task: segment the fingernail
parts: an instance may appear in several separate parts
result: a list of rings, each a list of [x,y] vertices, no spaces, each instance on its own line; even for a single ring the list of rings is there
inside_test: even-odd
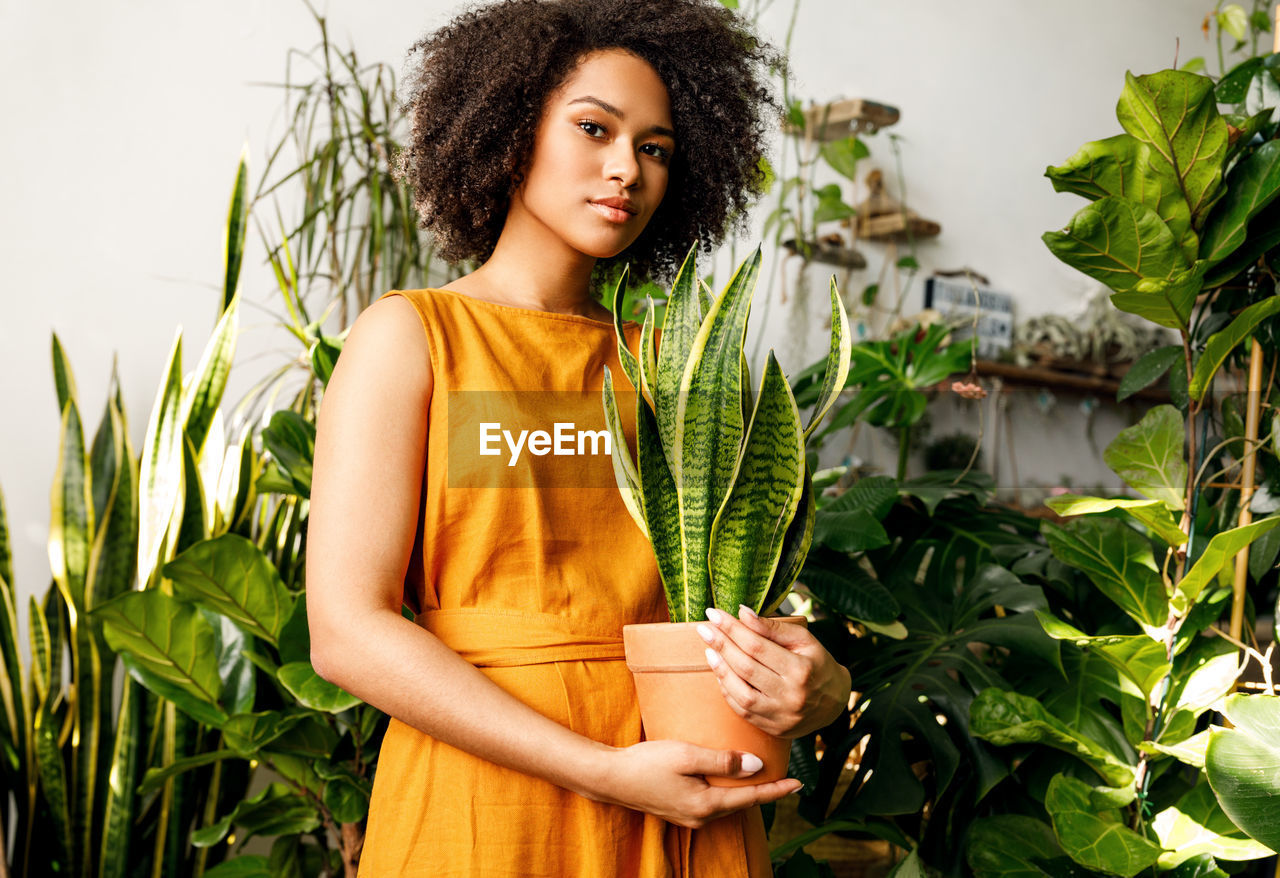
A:
[[[757,772],[763,768],[763,761],[757,756],[750,753],[744,753],[741,757],[741,769],[744,774],[752,774]]]
[[[710,667],[714,669],[714,668],[718,667],[721,662],[720,656],[712,649],[708,648],[705,651],[706,658]]]
[[[708,608],[706,611],[706,618],[714,624],[719,625],[723,622],[725,614],[721,611],[714,608]]]
[[[708,644],[712,643],[714,636],[710,628],[703,624],[698,624],[695,629],[700,637]]]
[[[751,618],[757,618],[757,614],[750,608],[745,605],[740,605],[739,610],[739,617],[745,616]]]

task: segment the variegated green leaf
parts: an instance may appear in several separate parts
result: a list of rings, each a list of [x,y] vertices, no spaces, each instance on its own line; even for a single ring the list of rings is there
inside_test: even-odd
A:
[[[31,595],[28,606],[29,636],[31,647],[31,671],[34,699],[37,704],[48,699],[51,687],[54,682],[51,640],[51,632],[45,615],[35,597]]]
[[[223,313],[233,307],[243,253],[248,224],[249,205],[248,188],[248,144],[244,143],[240,155],[224,235],[224,285],[222,303]]]
[[[81,614],[84,610],[84,591],[93,532],[91,489],[82,429],[78,408],[72,398],[63,412],[59,458],[51,498],[52,514],[48,551],[54,578],[66,601]]]
[[[15,591],[12,582],[12,570],[8,546],[8,535],[3,494],[0,491],[0,731],[11,744],[15,753],[25,753],[25,738],[29,725],[26,689],[23,684],[23,671],[17,651],[18,627]]]
[[[606,423],[611,435],[612,463],[616,481],[625,507],[646,538],[650,537],[643,509],[644,499],[637,470],[633,460],[622,423],[610,370],[606,364],[602,390]]]
[[[676,417],[678,425],[672,457],[680,467],[673,473],[679,494],[682,543],[688,577],[684,586],[691,594],[708,594],[709,560],[707,553],[712,522],[729,489],[731,479],[741,447],[744,428],[741,407],[740,358],[751,301],[761,257],[759,249],[740,267],[701,325],[681,380]],[[696,616],[701,616],[702,607],[697,607],[690,598]]]
[[[164,567],[164,575],[173,581],[178,591],[198,604],[227,617],[249,633],[276,645],[282,626],[292,612],[294,601],[274,565],[254,543],[237,534],[227,534],[197,543]]]
[[[234,358],[238,329],[238,297],[233,297],[222,314],[206,345],[189,386],[183,394],[180,419],[198,457],[202,452],[215,412],[219,407]]]
[[[849,372],[851,353],[851,336],[848,325],[848,319],[833,275],[830,281],[831,313],[831,333],[830,344],[823,382],[815,407],[803,434],[806,441],[833,404],[844,386]]]
[[[54,848],[41,857],[56,873],[75,874],[77,869],[76,850],[73,838],[70,811],[70,795],[63,756],[58,743],[58,728],[48,703],[40,705],[35,712],[35,721],[32,732],[36,765],[46,813],[53,823],[51,835]]]
[[[181,365],[181,332],[175,338],[165,370],[165,376],[152,409],[144,441],[140,467],[138,560],[137,565],[138,583],[143,586],[149,583],[161,558],[161,552],[172,521],[181,518],[183,463],[183,437],[180,413],[182,380]]]
[[[691,586],[688,554],[684,549],[677,487],[660,443],[658,428],[653,413],[641,395],[637,393],[636,407],[637,453],[637,468],[647,529],[667,597],[672,622],[699,620],[709,595],[707,577],[694,577]]]
[[[804,490],[798,507],[784,538],[778,565],[760,611],[760,615],[771,615],[787,596],[803,568],[812,540],[817,509],[812,482],[812,476],[806,463],[803,479]]]
[[[166,548],[176,552],[182,552],[208,536],[208,528],[204,513],[206,504],[195,450],[189,438],[184,433],[182,449],[183,477],[182,481],[183,499],[181,506],[182,514],[177,529],[177,539],[170,544],[166,544]]]
[[[60,413],[64,411],[68,402],[76,400],[78,396],[72,368],[59,339],[56,333],[52,334],[52,354],[55,385]]]
[[[129,589],[133,585],[137,551],[137,536],[139,515],[138,496],[138,470],[123,413],[119,407],[117,398],[110,399],[104,421],[112,426],[100,430],[100,434],[109,436],[111,464],[102,466],[103,473],[110,473],[111,477],[90,555],[88,577],[86,585],[86,606],[90,608]],[[95,494],[99,485],[95,480]]]
[[[763,607],[783,549],[784,538],[804,493],[805,452],[799,412],[788,384],[774,354],[770,351],[751,422],[728,494],[713,523],[710,540],[711,583],[717,607],[734,610],[740,602],[759,612]]]
[[[134,823],[136,818],[136,793],[139,770],[139,757],[142,740],[141,730],[144,691],[127,674],[122,681],[119,712],[114,737],[114,746],[108,776],[100,861],[100,878],[128,878]]]
[[[1138,77],[1126,72],[1126,85],[1117,107],[1117,116],[1124,130],[1151,147],[1151,166],[1174,179],[1191,213],[1193,228],[1200,228],[1210,208],[1221,193],[1222,172],[1228,145],[1227,125],[1219,116],[1213,92],[1214,82],[1207,77],[1181,71],[1166,70]]]
[[[624,316],[622,312],[629,272],[625,266],[614,291],[612,311],[619,357],[623,370],[633,387],[638,391],[640,387],[639,366],[636,355],[629,349],[624,330]]]
[[[674,469],[678,464],[673,455],[676,447],[675,436],[679,426],[677,418],[683,373],[701,326],[701,308],[698,296],[696,253],[696,245],[690,249],[673,282],[667,303],[662,328],[662,343],[657,356],[657,371],[653,378],[654,404],[662,442]]]

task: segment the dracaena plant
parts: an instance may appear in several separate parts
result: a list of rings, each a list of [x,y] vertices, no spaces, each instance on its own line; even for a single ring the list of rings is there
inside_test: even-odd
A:
[[[754,392],[743,346],[750,307],[761,260],[759,249],[737,269],[721,294],[715,297],[698,276],[694,248],[686,258],[672,285],[657,345],[653,318],[646,315],[637,354],[626,346],[619,306],[625,291],[625,274],[615,290],[615,323],[620,361],[635,393],[637,456],[632,460],[611,375],[606,367],[603,389],[606,419],[612,434],[614,472],[627,509],[653,546],[673,622],[698,620],[710,606],[735,613],[741,604],[764,614],[781,604],[800,570],[812,538],[815,508],[811,474],[806,463],[805,443],[846,382],[850,352],[847,318],[833,279],[831,286],[832,326],[824,385],[808,422],[804,424],[786,377],[771,350],[758,389]]]

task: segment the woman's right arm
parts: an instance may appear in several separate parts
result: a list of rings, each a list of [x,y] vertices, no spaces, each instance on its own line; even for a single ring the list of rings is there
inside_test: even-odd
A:
[[[318,673],[364,701],[437,739],[492,762],[550,781],[587,797],[635,808],[690,827],[754,804],[776,800],[798,788],[795,780],[733,788],[708,786],[704,775],[745,776],[739,752],[710,750],[672,741],[647,742],[620,749],[594,742],[547,718],[501,689],[426,630],[401,616],[403,584],[416,533],[433,381],[426,340],[415,309],[404,297],[384,297],[366,310],[353,327],[325,393],[318,419],[307,548],[307,599],[313,664]]]

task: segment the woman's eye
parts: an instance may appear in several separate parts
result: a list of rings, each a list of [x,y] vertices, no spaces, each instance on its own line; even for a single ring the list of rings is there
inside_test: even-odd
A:
[[[672,151],[657,143],[650,143],[642,146],[641,148],[644,153],[660,159],[664,162],[669,162],[672,156]]]
[[[604,135],[604,128],[597,123],[587,120],[583,120],[578,123],[578,127],[591,137],[599,137]]]

